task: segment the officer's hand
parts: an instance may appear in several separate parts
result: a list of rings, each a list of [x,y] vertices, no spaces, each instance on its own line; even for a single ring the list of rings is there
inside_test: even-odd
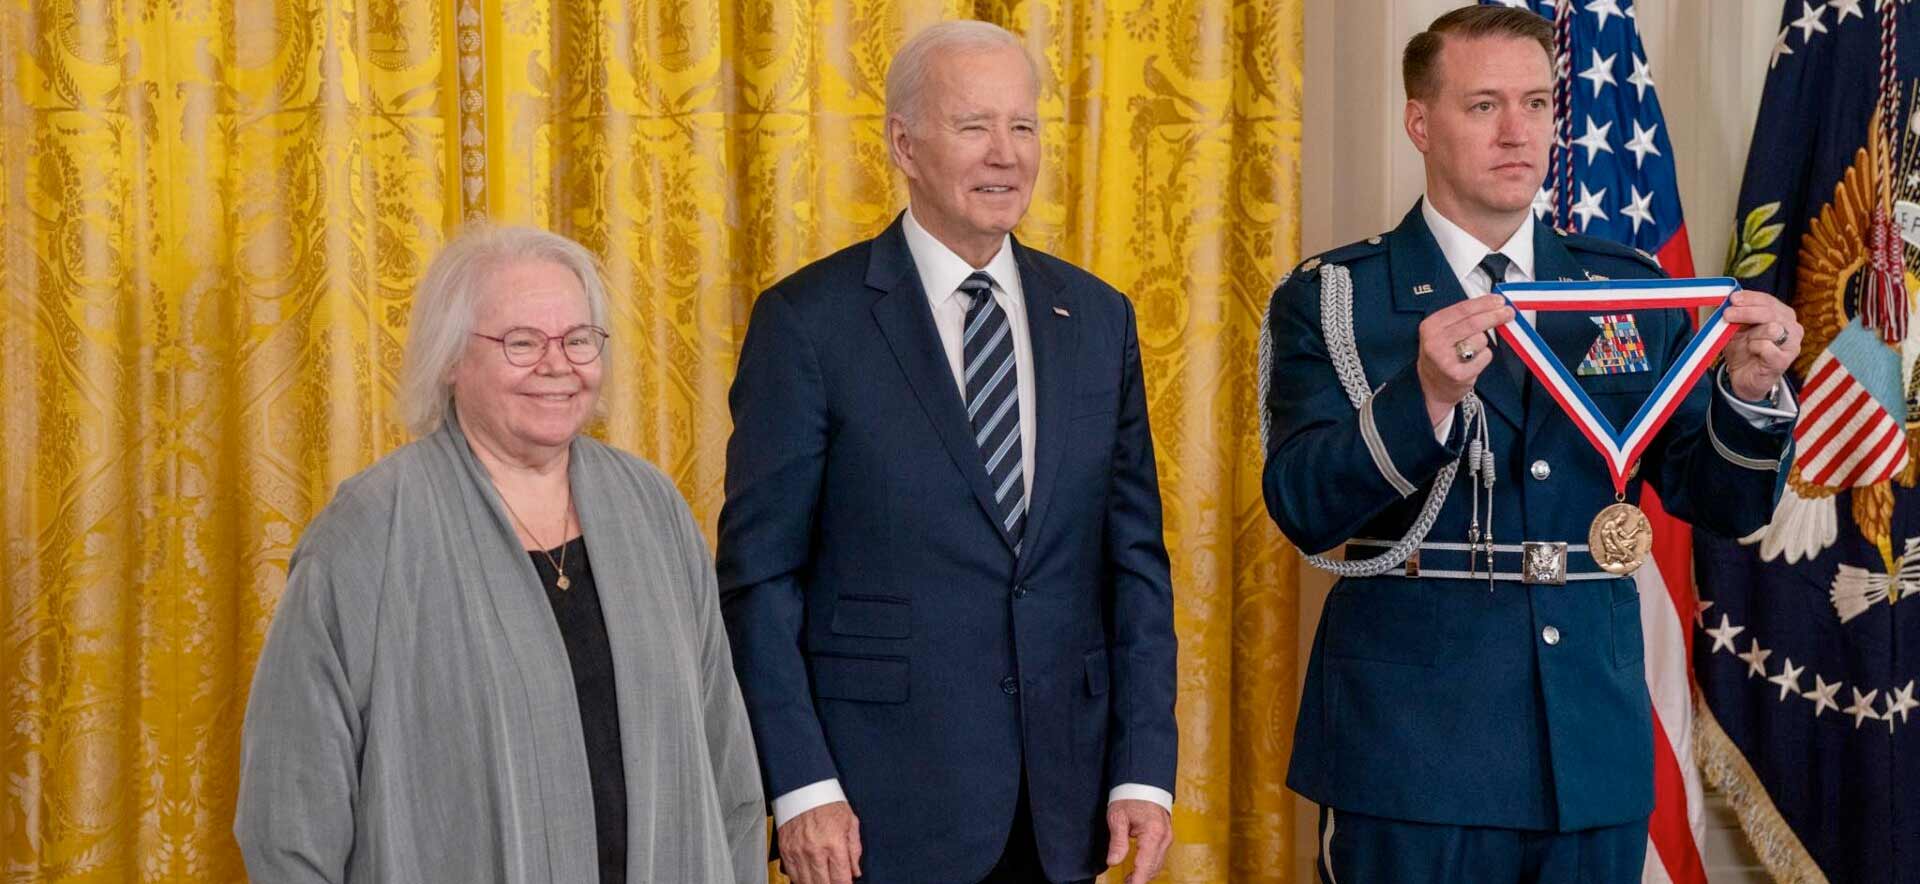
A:
[[[846,801],[838,801],[816,807],[795,816],[778,829],[778,840],[782,871],[796,884],[852,884],[853,879],[861,875],[860,861],[862,850],[859,835],[859,822]]]
[[[1492,361],[1492,330],[1512,319],[1513,312],[1504,299],[1496,296],[1483,296],[1465,300],[1430,314],[1419,326],[1419,351],[1417,370],[1431,423],[1436,426],[1471,391],[1478,376]],[[1461,353],[1470,353],[1471,358],[1461,359]]]
[[[1746,400],[1760,400],[1767,397],[1799,354],[1803,331],[1792,309],[1767,293],[1748,290],[1735,293],[1724,314],[1725,321],[1745,326],[1725,347],[1723,354],[1728,383],[1735,395]]]

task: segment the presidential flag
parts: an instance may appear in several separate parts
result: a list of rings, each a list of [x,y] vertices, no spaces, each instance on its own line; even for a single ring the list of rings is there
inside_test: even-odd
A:
[[[1655,80],[1637,30],[1632,0],[1509,0],[1495,4],[1529,8],[1555,22],[1555,109],[1557,133],[1547,180],[1535,201],[1535,212],[1545,223],[1635,246],[1655,256],[1670,276],[1693,277],[1693,264],[1681,210],[1673,154],[1655,89]],[[1695,595],[1691,579],[1691,537],[1688,527],[1664,512],[1650,488],[1640,502],[1655,527],[1654,566],[1638,569],[1647,681],[1654,712],[1655,808],[1648,825],[1649,843],[1643,881],[1706,884],[1701,847],[1704,831],[1700,782],[1692,751],[1693,689],[1688,663]],[[1631,360],[1631,341],[1589,355],[1603,370],[1610,359]]]
[[[1920,638],[1920,602],[1899,603],[1920,591],[1920,494],[1914,490],[1920,408],[1915,408],[1914,276],[1920,241],[1920,133],[1914,92],[1920,80],[1920,8],[1879,0],[1788,0],[1764,75],[1765,84],[1740,196],[1727,270],[1749,288],[1767,291],[1793,304],[1807,332],[1793,373],[1800,387],[1794,455],[1770,526],[1739,542],[1696,537],[1701,595],[1694,663],[1700,690],[1699,755],[1708,781],[1725,791],[1763,862],[1780,881],[1920,882],[1920,796],[1905,760],[1920,757],[1920,718],[1913,717],[1920,658],[1906,654],[1905,636]]]

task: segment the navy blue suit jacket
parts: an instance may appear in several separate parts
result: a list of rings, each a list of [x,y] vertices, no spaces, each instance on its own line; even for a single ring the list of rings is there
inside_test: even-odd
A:
[[[1129,781],[1173,790],[1175,771],[1175,660],[1170,577],[1133,313],[1129,301],[1090,274],[1016,243],[1036,373],[1036,454],[1030,512],[1020,556],[1001,529],[982,462],[898,218],[884,233],[803,268],[762,294],[754,308],[730,399],[734,419],[717,551],[723,609],[770,796],[837,777],[861,821],[865,881],[973,882],[987,874],[1005,844],[1023,771],[1029,785],[1035,837],[1046,872],[1055,880],[1091,877],[1104,869],[1106,792]]]
[[[1636,583],[1629,577],[1529,587],[1518,582],[1381,576],[1339,581],[1327,600],[1309,661],[1288,781],[1297,792],[1336,809],[1427,823],[1569,831],[1642,819],[1652,808],[1652,734]],[[1416,205],[1396,230],[1306,262],[1274,294],[1268,321],[1272,358],[1267,407],[1271,424],[1264,478],[1265,503],[1284,533],[1304,551],[1320,552],[1355,537],[1391,541],[1405,536],[1441,467],[1460,458],[1460,419],[1446,445],[1435,440],[1415,369],[1419,322],[1465,296]],[[1476,388],[1490,412],[1490,441],[1498,458],[1491,516],[1495,542],[1587,542],[1589,525],[1615,493],[1602,459],[1544,390],[1527,394],[1496,364],[1480,375]],[[1634,502],[1651,480],[1669,511],[1715,533],[1738,537],[1763,525],[1773,509],[1790,426],[1756,429],[1713,390],[1711,374],[1686,399],[1647,450],[1626,494]],[[1369,407],[1387,458],[1417,490],[1403,498],[1369,452],[1359,416],[1337,381],[1321,328],[1321,276],[1334,263],[1352,273],[1356,338],[1373,395]],[[1579,383],[1617,428],[1629,419],[1693,333],[1682,310],[1634,311],[1651,371],[1579,377]],[[1645,278],[1663,275],[1650,257],[1610,242],[1539,227],[1534,242],[1536,279]],[[1601,330],[1586,313],[1541,312],[1535,326],[1564,365],[1577,366]],[[1463,468],[1427,539],[1429,543],[1465,544],[1472,510]],[[1371,552],[1349,546],[1350,559]],[[1465,569],[1464,558],[1440,567]]]

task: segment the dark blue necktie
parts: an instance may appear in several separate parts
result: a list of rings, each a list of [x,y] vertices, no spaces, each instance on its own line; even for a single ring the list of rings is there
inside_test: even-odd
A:
[[[1511,352],[1511,348],[1504,348],[1495,355],[1495,359],[1513,381],[1516,388],[1524,394],[1528,391],[1526,366]],[[1513,261],[1499,252],[1495,251],[1487,254],[1477,266],[1489,276],[1489,290],[1505,282],[1507,273]]]
[[[999,308],[992,296],[993,278],[978,270],[961,283],[958,290],[970,300],[965,317],[963,344],[965,399],[969,417],[1004,529],[1019,553],[1026,515],[1026,503],[1023,480],[1017,376],[1010,322],[1005,311]]]

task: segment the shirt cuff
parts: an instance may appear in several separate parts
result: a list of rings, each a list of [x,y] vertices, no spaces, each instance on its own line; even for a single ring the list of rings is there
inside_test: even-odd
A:
[[[847,801],[838,779],[829,779],[816,782],[793,790],[775,798],[772,807],[776,830],[788,821],[807,811],[830,803]]]
[[[1445,445],[1450,433],[1454,420],[1457,408],[1448,411],[1441,421],[1433,426],[1435,439],[1438,444]]]
[[[1733,393],[1728,385],[1726,372],[1722,370],[1717,373],[1716,386],[1720,394],[1731,408],[1754,428],[1764,430],[1776,425],[1779,421],[1796,419],[1798,415],[1798,407],[1789,385],[1783,377],[1777,381],[1767,403],[1754,403],[1743,400]]]
[[[1110,791],[1108,800],[1110,804],[1115,801],[1126,799],[1143,800],[1152,802],[1172,814],[1173,796],[1166,790],[1145,784],[1125,783],[1115,787]]]

